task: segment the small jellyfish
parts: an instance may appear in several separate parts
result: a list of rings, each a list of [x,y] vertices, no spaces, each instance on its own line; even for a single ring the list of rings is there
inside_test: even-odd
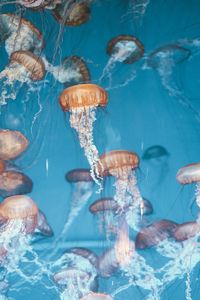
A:
[[[160,158],[168,156],[170,155],[168,151],[167,152],[166,148],[160,145],[154,145],[149,147],[144,151],[144,155],[143,153],[142,158],[143,160],[158,159],[162,159]]]
[[[114,68],[116,64],[117,63],[132,64],[139,60],[143,55],[144,53],[144,47],[140,41],[135,37],[130,35],[120,35],[110,40],[107,46],[107,53],[110,57],[110,58],[107,64],[104,68],[103,72],[100,78],[100,82],[101,81],[105,78],[109,78],[111,85],[111,72]],[[135,77],[135,73],[134,72],[134,76],[133,79]]]
[[[93,124],[96,119],[96,110],[98,106],[103,107],[107,105],[108,98],[106,93],[103,88],[97,85],[93,84],[80,84],[68,88],[64,90],[60,96],[60,104],[64,112],[69,111],[70,113],[70,123],[71,127],[75,129],[78,134],[80,144],[81,148],[83,148],[91,168],[91,175],[94,181],[101,187],[101,183],[99,181],[99,176],[97,167],[99,160],[98,150],[94,144],[93,137]]]
[[[34,232],[34,234],[37,234],[48,237],[54,236],[52,235],[54,234],[52,229],[48,222],[46,217],[44,213],[40,210],[38,211],[37,222],[37,226]]]
[[[88,83],[90,80],[90,76],[89,71],[86,64],[83,59],[77,56],[73,55],[73,56],[66,57],[63,61],[61,65],[55,66],[51,65],[46,59],[43,59],[43,60],[45,64],[46,70],[52,74],[56,80],[63,84],[67,87],[83,83]]]
[[[196,185],[196,189],[195,193],[196,203],[199,208],[200,208],[200,163],[194,163],[185,166],[179,169],[177,173],[176,178],[179,183],[183,185],[188,184],[195,183]]]
[[[25,136],[20,132],[19,131],[5,130],[0,130],[0,159],[7,160],[14,159],[16,158],[25,151],[29,143]]]
[[[13,52],[20,51],[29,51],[39,56],[44,45],[43,37],[39,30],[30,22],[23,18],[14,14],[0,14],[0,30],[1,36],[0,41],[5,43],[5,48],[9,57]]]
[[[62,2],[60,5],[58,4],[53,12],[54,17],[63,25],[68,26],[77,26],[81,25],[85,23],[89,20],[90,14],[89,0],[72,0],[68,1],[62,0]]]
[[[112,176],[116,179],[114,185],[116,190],[115,194],[114,199],[119,207],[123,212],[128,203],[136,210],[139,206],[141,210],[141,215],[143,215],[144,208],[144,204],[139,190],[137,186],[137,181],[135,173],[135,169],[139,166],[139,158],[135,153],[127,151],[121,150],[115,150],[117,151],[112,151],[104,154],[100,156],[99,161],[98,172],[99,170],[99,175],[103,177]]]
[[[136,248],[139,249],[144,249],[155,246],[164,240],[169,238],[173,236],[173,234],[177,227],[177,223],[167,220],[159,220],[161,221],[157,221],[143,229],[137,234],[135,244],[136,242]]]
[[[9,197],[9,196],[25,194],[29,193],[32,191],[33,183],[31,179],[26,175],[20,172],[12,171],[5,171],[0,174],[0,196],[3,197]]]
[[[9,99],[15,100],[16,98],[15,85],[14,87],[15,82],[20,82],[21,87],[25,82],[30,87],[33,81],[39,81],[43,79],[45,75],[45,67],[43,61],[33,53],[28,51],[17,51],[12,53],[10,59],[9,65],[2,71],[0,73],[0,80],[4,79],[3,83],[2,94],[0,98],[0,104],[3,105],[7,103],[6,100]],[[11,91],[7,91],[8,86],[10,87]]]
[[[94,293],[92,292],[88,294],[80,299],[81,300],[113,300],[113,299],[110,295],[99,293]]]

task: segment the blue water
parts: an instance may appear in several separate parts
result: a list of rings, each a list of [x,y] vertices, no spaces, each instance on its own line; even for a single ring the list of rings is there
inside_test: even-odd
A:
[[[184,105],[176,95],[170,95],[168,90],[163,86],[161,78],[156,69],[144,68],[145,60],[151,52],[160,47],[185,39],[191,40],[200,36],[200,21],[199,16],[200,4],[199,0],[167,0],[151,0],[141,21],[134,20],[133,12],[129,8],[134,9],[134,1],[122,0],[98,0],[91,4],[91,15],[89,21],[79,27],[63,27],[53,18],[50,10],[33,11],[14,4],[1,6],[1,12],[13,12],[22,13],[23,17],[31,21],[43,33],[45,44],[42,55],[55,65],[60,63],[66,56],[77,55],[85,59],[91,74],[91,81],[100,85],[108,91],[108,106],[104,109],[99,109],[94,127],[94,141],[100,154],[112,150],[123,149],[136,152],[141,157],[150,146],[159,145],[165,148],[168,154],[161,158],[141,159],[139,168],[137,172],[138,184],[142,195],[151,201],[155,211],[149,220],[168,219],[180,223],[197,219],[198,209],[194,201],[194,185],[182,187],[176,180],[177,170],[184,165],[199,161],[200,141],[200,121],[197,116],[200,111],[199,89],[200,85],[199,73],[200,61],[199,47],[192,47],[190,58],[174,66],[169,83],[177,86],[179,91],[193,108]],[[69,116],[64,114],[60,108],[58,98],[64,88],[62,84],[55,81],[51,74],[47,73],[44,81],[36,86],[36,91],[28,91],[26,84],[21,88],[15,101],[10,100],[1,110],[0,127],[4,129],[19,130],[29,139],[30,145],[24,154],[14,162],[35,182],[30,196],[45,214],[54,231],[54,238],[44,239],[34,243],[33,247],[42,261],[45,260],[55,239],[62,230],[70,210],[72,187],[65,179],[65,174],[72,169],[89,167],[74,130],[70,128]],[[67,248],[78,246],[89,248],[99,254],[109,246],[104,234],[99,233],[97,219],[89,213],[88,206],[100,197],[96,192],[98,187],[94,186],[94,190],[88,202],[76,218],[60,245],[60,255]],[[106,78],[98,82],[109,59],[106,50],[106,45],[110,39],[121,34],[135,35],[143,43],[145,50],[144,57],[136,63],[129,65],[117,63],[115,68],[111,71],[111,82]],[[21,285],[19,277],[13,274],[9,280],[8,299],[33,300],[59,299],[59,291],[53,288],[54,282],[47,279],[45,275],[36,283],[26,282]],[[162,294],[161,300],[173,299],[185,300],[185,276],[168,285]],[[119,272],[108,279],[99,278],[99,292],[111,294],[119,287],[128,282],[127,278]],[[130,299],[139,300],[149,293],[138,286],[123,291],[114,297],[115,300]],[[163,265],[166,261],[153,249],[138,252],[147,258],[148,263],[156,268]],[[191,273],[192,300],[200,300],[199,283],[199,264]],[[0,66],[2,70],[9,62],[3,42],[0,49]],[[112,181],[108,181],[101,196],[114,196]],[[27,264],[29,272],[36,267]],[[132,72],[136,72],[135,78]]]

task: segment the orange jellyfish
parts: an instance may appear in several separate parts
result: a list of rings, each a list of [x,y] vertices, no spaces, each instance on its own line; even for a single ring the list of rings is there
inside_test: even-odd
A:
[[[29,143],[25,136],[20,132],[19,131],[5,130],[0,130],[0,159],[7,160],[14,159],[16,158],[25,151]]]
[[[113,298],[109,295],[101,293],[95,293],[91,292],[85,296],[80,299],[83,300],[113,300]]]
[[[144,206],[142,198],[139,190],[137,186],[137,181],[135,173],[135,169],[139,166],[139,160],[138,156],[134,153],[129,151],[119,150],[115,150],[117,151],[112,151],[104,154],[100,156],[99,161],[98,167],[99,175],[104,177],[111,176],[115,177],[115,181],[114,185],[116,189],[114,199],[123,212],[128,203],[134,209],[140,207],[142,216],[143,214]]]
[[[177,173],[176,178],[179,183],[184,185],[187,184],[195,183],[196,185],[196,189],[195,193],[196,201],[197,206],[200,208],[200,163],[194,163],[185,166],[179,169]]]
[[[14,171],[5,171],[0,174],[0,196],[3,197],[8,197],[14,195],[26,194],[31,192],[32,190],[33,183],[31,179],[23,173]]]
[[[6,14],[0,14],[0,30],[1,36],[5,40],[0,40],[5,42],[5,48],[9,56],[16,51],[30,51],[35,54],[39,56],[41,54],[41,50],[44,46],[44,43],[42,35],[38,29],[29,21],[17,15],[8,13]]]
[[[0,98],[0,105],[6,104],[6,100],[11,98],[12,100],[16,100],[16,93],[14,90],[14,82],[20,82],[20,86],[25,83],[30,86],[33,81],[39,81],[43,79],[45,75],[45,67],[43,61],[33,53],[28,51],[24,51],[20,50],[15,52],[11,54],[9,65],[2,71],[0,73],[0,79],[4,79],[3,86],[2,94]],[[11,92],[7,92],[7,86],[11,86]]]
[[[107,105],[108,98],[106,93],[103,88],[97,85],[93,84],[80,84],[68,88],[64,90],[60,96],[60,104],[64,112],[65,111],[70,111],[70,123],[71,127],[75,129],[78,134],[79,139],[81,148],[83,148],[91,168],[91,175],[94,181],[101,186],[98,179],[99,175],[98,169],[97,167],[99,160],[98,150],[94,144],[93,137],[93,124],[96,119],[96,110],[98,106],[103,107]]]
[[[69,1],[62,0],[61,4],[56,6],[55,10],[53,12],[54,17],[63,25],[68,26],[78,26],[87,22],[90,16],[90,8],[88,2],[90,1],[86,0],[83,0],[79,1],[75,0]]]
[[[73,55],[73,56],[66,57],[60,65],[56,66],[51,65],[44,57],[43,59],[47,71],[50,72],[57,81],[63,84],[67,87],[78,84],[84,83],[88,83],[90,80],[90,74],[87,66],[84,60],[81,58],[77,56]]]
[[[187,222],[183,223],[179,225],[177,225],[177,227],[173,234],[173,237],[179,242],[187,240],[198,235],[200,235],[200,224],[197,219],[197,221]]]

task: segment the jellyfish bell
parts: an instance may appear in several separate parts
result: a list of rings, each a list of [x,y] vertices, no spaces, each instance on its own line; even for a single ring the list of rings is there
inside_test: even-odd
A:
[[[149,147],[148,147],[145,151],[142,157],[143,160],[158,159],[163,157],[168,156],[170,155],[168,151],[167,152],[166,148],[160,145],[154,145]]]
[[[67,173],[65,177],[67,181],[71,183],[86,182],[93,182],[93,180],[91,176],[90,171],[89,169],[75,169],[71,170]]]
[[[109,295],[101,293],[90,293],[81,298],[81,300],[113,300],[113,298]]]
[[[7,197],[15,195],[26,194],[31,192],[32,191],[33,183],[31,179],[29,177],[22,173],[14,171],[4,171],[4,172],[0,174],[0,196],[3,197]]]
[[[34,10],[41,10],[45,8],[46,9],[51,9],[51,10],[56,8],[57,4],[61,4],[61,0],[17,0],[17,3],[25,7],[26,8],[30,8]]]
[[[98,151],[93,141],[93,124],[96,119],[96,111],[97,107],[103,107],[107,105],[108,99],[107,94],[104,89],[99,86],[95,84],[80,84],[68,88],[64,90],[60,96],[60,105],[63,111],[70,111],[70,123],[71,127],[77,131],[79,138],[81,148],[83,148],[91,168],[91,175],[94,181],[101,186],[98,180],[98,171],[97,166],[99,159]]]
[[[196,202],[199,208],[200,206],[200,163],[194,163],[185,166],[179,169],[177,173],[176,178],[179,183],[183,185],[195,183],[196,185],[195,198],[196,196]]]
[[[142,44],[136,37],[128,35],[119,35],[111,40],[108,44],[107,49],[107,53],[112,57],[114,61],[117,61],[122,62],[126,64],[131,64],[138,60],[143,56],[144,52],[144,47]]]
[[[116,257],[116,255],[115,248],[111,248],[107,250],[104,253],[99,256],[98,265],[98,272],[101,277],[105,277],[105,278],[113,276],[118,270],[119,268],[119,263]]]
[[[42,35],[38,29],[30,22],[23,18],[14,14],[9,13],[5,14],[0,14],[0,32],[2,33],[1,37],[1,41],[5,41],[5,47],[9,57],[13,52],[22,50],[23,51],[30,51],[37,55],[41,54],[41,50],[44,46],[44,43]]]
[[[37,220],[38,210],[37,206],[30,197],[23,195],[15,195],[17,196],[12,196],[4,199],[2,203],[0,205],[0,216],[1,220],[5,221],[6,227],[8,226],[8,231],[12,229],[12,225],[15,226],[19,225],[14,221],[20,221],[19,228],[18,227],[19,233],[22,232],[29,234],[33,233],[37,225]],[[9,227],[10,223],[11,221],[11,228]]]
[[[56,6],[55,10],[53,12],[54,17],[63,25],[68,26],[77,26],[81,25],[85,23],[89,20],[90,14],[90,8],[88,4],[88,1],[84,0],[79,1],[75,0],[71,0],[69,1],[62,1],[62,3],[61,4]]]
[[[72,248],[71,247],[70,252],[80,256],[86,259],[95,267],[97,267],[98,261],[98,256],[92,251],[86,248],[76,247],[74,248]]]
[[[176,230],[174,231],[173,236],[175,239],[175,240],[179,242],[187,240],[194,237],[198,235],[200,235],[200,223],[195,221],[191,222],[186,222],[182,224],[178,225],[177,226]]]
[[[16,158],[25,151],[29,143],[27,139],[22,133],[18,131],[8,130],[0,130],[0,159],[7,160],[14,159]]]
[[[49,224],[47,219],[44,213],[40,210],[38,210],[37,221],[37,225],[34,232],[36,234],[42,235],[48,237],[50,237],[54,235],[54,234],[53,230]]]
[[[136,247],[136,249],[144,249],[155,246],[164,240],[172,237],[177,227],[177,223],[167,220],[161,220],[156,222],[155,222],[145,228],[144,228],[137,234],[135,243]]]
[[[54,275],[53,277],[55,282],[60,285],[67,285],[70,281],[75,282],[76,282],[79,280],[87,282],[89,280],[90,276],[89,274],[83,271],[73,268],[65,268],[67,269],[63,269],[55,274]]]

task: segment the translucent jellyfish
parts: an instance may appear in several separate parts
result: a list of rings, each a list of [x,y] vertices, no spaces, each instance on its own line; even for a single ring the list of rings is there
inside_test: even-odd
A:
[[[55,66],[51,65],[46,59],[43,59],[47,71],[51,73],[57,81],[63,84],[67,87],[78,84],[82,83],[86,83],[90,81],[90,76],[89,71],[83,59],[77,56],[69,56],[64,59],[61,65]]]
[[[170,44],[157,49],[152,52],[147,59],[147,63],[145,67],[153,68],[158,72],[161,79],[162,84],[167,91],[170,96],[174,97],[184,106],[192,111],[199,120],[200,116],[198,112],[194,107],[191,102],[184,94],[184,93],[173,78],[175,67],[190,58],[191,52],[189,49],[183,47],[178,43],[176,44]]]
[[[96,110],[98,106],[102,107],[107,105],[107,96],[106,92],[102,88],[97,85],[93,84],[80,84],[68,88],[64,90],[60,96],[60,105],[64,111],[69,111],[70,115],[70,123],[71,127],[75,129],[78,134],[79,139],[81,148],[83,148],[91,168],[91,175],[94,181],[101,187],[99,180],[98,168],[97,167],[99,160],[98,150],[94,144],[93,137],[93,124],[96,119]]]
[[[136,242],[136,248],[139,249],[145,249],[156,245],[168,238],[173,236],[173,234],[177,227],[177,223],[167,220],[159,220],[161,221],[157,221],[150,225],[144,228],[137,234],[135,244]]]
[[[0,159],[7,160],[14,159],[16,158],[25,151],[29,143],[25,136],[20,132],[19,131],[5,130],[0,130]]]
[[[128,203],[133,209],[137,209],[139,206],[141,210],[141,215],[143,215],[144,208],[144,204],[139,190],[137,186],[137,181],[136,177],[135,170],[138,166],[139,162],[139,158],[135,153],[127,151],[121,150],[115,150],[117,151],[112,151],[104,154],[100,156],[99,167],[99,174],[104,177],[111,176],[115,177],[115,181],[114,185],[116,190],[115,194],[114,199],[123,212]]]
[[[91,196],[92,195],[94,182],[90,174],[90,170],[86,169],[75,169],[70,171],[66,174],[66,178],[68,182],[72,184],[72,194],[70,212],[68,216],[67,221],[62,231],[62,232],[61,236],[65,237],[64,236],[70,227],[74,220],[78,215],[82,208],[84,207]]]
[[[39,56],[44,45],[42,34],[40,32],[33,24],[25,19],[13,14],[0,14],[0,29],[1,37],[0,41],[5,43],[5,48],[9,57],[13,52],[20,51],[29,51]]]
[[[90,15],[90,11],[89,2],[91,1],[85,0],[72,0],[68,1],[62,0],[61,4],[56,6],[55,10],[53,12],[54,17],[63,25],[68,26],[78,26],[83,24],[89,20]]]
[[[0,174],[0,196],[3,197],[7,197],[15,195],[26,194],[31,192],[32,191],[33,183],[31,179],[26,175],[20,172],[12,171],[5,171]]]
[[[28,51],[17,51],[12,53],[10,59],[9,65],[2,71],[0,73],[0,80],[4,80],[3,83],[2,93],[0,99],[0,104],[2,105],[6,104],[9,99],[15,100],[16,98],[15,85],[16,81],[20,83],[20,88],[25,82],[30,87],[33,81],[39,81],[43,79],[45,75],[45,67],[43,61],[33,53]],[[10,90],[8,92],[8,86]]]
[[[147,8],[150,2],[150,0],[129,0],[128,12],[123,17],[123,19],[129,17],[127,16],[131,16],[133,18],[134,24],[136,28],[136,31],[141,27],[143,19],[144,16]]]
[[[102,232],[104,228],[105,230],[108,237],[110,233],[116,233],[117,230],[119,226],[119,220],[121,217],[121,213],[120,215],[121,210],[119,206],[116,201],[112,198],[103,198],[97,200],[90,205],[89,209],[91,213],[99,218],[98,222],[99,224],[100,232]],[[128,204],[123,207],[125,216],[127,222],[130,227],[134,227],[136,224],[136,217],[138,220],[138,227],[142,223],[141,221],[140,212],[132,209],[131,205],[127,203]],[[144,199],[143,198],[143,203],[144,209],[143,214],[146,215],[150,214],[153,212],[153,208],[151,204],[148,200]]]
[[[107,46],[107,52],[110,57],[110,58],[107,64],[104,68],[103,72],[100,78],[100,82],[105,78],[109,78],[110,82],[110,86],[111,84],[111,73],[115,67],[116,63],[132,64],[138,60],[143,56],[144,52],[144,48],[140,41],[135,37],[134,36],[126,35],[120,35],[110,40]],[[134,78],[135,76],[135,72],[133,77]]]
[[[197,206],[200,208],[200,163],[193,163],[195,164],[190,164],[185,166],[185,167],[180,168],[177,173],[176,178],[178,182],[184,185],[187,184],[195,183],[196,185],[196,189],[195,193],[196,201]]]
[[[81,300],[113,300],[113,299],[110,295],[99,293],[90,293],[80,299]]]
[[[97,276],[97,272],[96,268],[97,260],[96,256],[90,250],[83,248],[73,248],[68,250],[68,252],[64,253],[62,257],[53,264],[53,268],[59,268],[59,271],[54,274],[54,279],[61,288],[61,300],[68,300],[66,299],[79,300],[83,296],[91,291],[97,291],[98,287]]]

